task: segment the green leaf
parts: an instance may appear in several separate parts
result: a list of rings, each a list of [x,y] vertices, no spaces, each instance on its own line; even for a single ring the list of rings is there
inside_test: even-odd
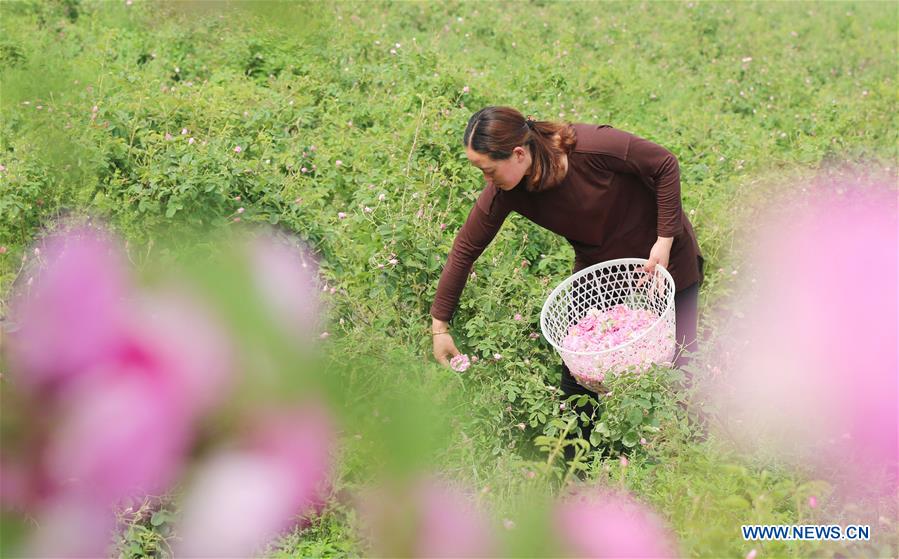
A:
[[[151,518],[151,526],[158,527],[167,522],[173,519],[172,518],[168,511],[161,510],[154,513]]]
[[[635,430],[631,430],[626,433],[622,439],[622,444],[628,447],[633,447],[638,443],[639,437]]]
[[[642,410],[637,408],[632,408],[627,416],[628,422],[631,426],[636,426],[641,424],[643,419],[643,415]]]
[[[172,218],[181,208],[180,204],[170,203],[169,202],[165,215],[168,218]]]

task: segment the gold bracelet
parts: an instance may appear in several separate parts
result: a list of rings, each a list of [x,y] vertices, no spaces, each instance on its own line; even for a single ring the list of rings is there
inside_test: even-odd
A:
[[[444,331],[440,332],[432,333],[432,337],[437,335],[444,334],[449,334],[449,331]]]

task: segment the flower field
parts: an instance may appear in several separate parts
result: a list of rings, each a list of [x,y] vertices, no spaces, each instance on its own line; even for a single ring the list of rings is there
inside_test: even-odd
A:
[[[898,553],[896,330],[897,4],[886,2],[756,3],[690,2],[209,2],[129,0],[0,1],[0,556],[228,557],[487,556],[896,557]],[[461,353],[445,368],[431,358],[430,306],[452,242],[483,187],[483,177],[466,159],[461,139],[470,114],[487,105],[509,105],[540,120],[606,123],[666,146],[679,161],[683,209],[693,223],[706,264],[700,299],[701,351],[684,371],[655,366],[643,374],[606,377],[608,390],[592,418],[582,411],[589,398],[559,395],[561,358],[540,334],[540,308],[552,289],[572,273],[573,250],[565,240],[513,214],[473,268],[449,329]],[[569,347],[581,350],[621,342],[655,319],[622,307],[571,325]],[[739,527],[753,525],[870,525],[868,541],[744,540]]]

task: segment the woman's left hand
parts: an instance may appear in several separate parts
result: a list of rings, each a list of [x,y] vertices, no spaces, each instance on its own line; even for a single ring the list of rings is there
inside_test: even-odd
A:
[[[645,272],[653,273],[657,264],[666,269],[668,269],[670,253],[673,242],[673,237],[658,237],[650,252],[647,265],[645,267]]]

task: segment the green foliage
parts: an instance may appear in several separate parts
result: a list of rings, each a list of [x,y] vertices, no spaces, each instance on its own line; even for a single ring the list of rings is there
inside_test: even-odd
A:
[[[176,512],[168,505],[170,497],[160,498],[150,497],[139,503],[128,507],[118,513],[118,521],[121,527],[115,543],[119,559],[147,559],[172,556],[171,542],[174,536],[173,527]]]
[[[239,228],[246,224],[276,224],[303,237],[319,254],[333,320],[329,329],[337,362],[366,363],[369,359],[403,371],[402,381],[424,377],[414,389],[424,403],[432,396],[455,411],[452,435],[440,430],[441,449],[422,449],[442,469],[483,488],[502,510],[530,483],[566,484],[576,474],[601,483],[619,483],[657,504],[679,534],[685,555],[745,556],[737,528],[746,521],[795,523],[812,518],[801,505],[811,482],[753,465],[712,441],[698,441],[680,407],[678,380],[670,370],[612,379],[598,424],[561,405],[557,390],[560,360],[545,341],[528,336],[539,331],[540,302],[571,269],[572,251],[565,241],[514,215],[475,266],[451,327],[460,349],[481,359],[461,377],[434,368],[426,326],[436,284],[456,232],[469,212],[482,184],[461,150],[461,135],[470,113],[488,104],[507,104],[540,118],[609,124],[659,142],[678,156],[684,208],[694,225],[706,260],[703,307],[728,292],[735,236],[766,189],[755,188],[762,177],[777,189],[792,185],[795,164],[807,170],[843,157],[896,164],[895,3],[627,3],[617,4],[532,2],[527,4],[386,2],[294,3],[114,2],[5,2],[0,7],[0,165],[0,297],[5,301],[34,237],[60,214],[91,214],[103,218],[126,237],[136,262],[157,247],[186,245],[185,230]],[[346,513],[330,511],[305,532],[287,537],[279,556],[353,556]],[[160,528],[150,518],[132,522],[125,531],[121,554],[137,557],[161,554]],[[350,437],[341,481],[350,487],[366,477],[376,452]],[[376,376],[347,373],[346,380],[361,396],[399,389]],[[759,554],[805,556],[820,550],[815,545],[760,545]],[[566,445],[576,450],[574,463],[559,459]]]
[[[679,371],[655,367],[642,374],[624,374],[610,377],[606,383],[611,392],[602,398],[603,408],[602,416],[590,434],[590,441],[595,445],[607,445],[625,451],[629,451],[647,444],[666,427],[677,422],[677,383],[683,376]]]

